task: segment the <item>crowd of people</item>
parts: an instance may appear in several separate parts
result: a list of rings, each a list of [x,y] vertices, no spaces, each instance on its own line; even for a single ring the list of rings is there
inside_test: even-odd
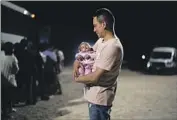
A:
[[[1,110],[2,110],[1,115],[3,118],[7,117],[11,117],[9,113],[17,111],[15,110],[17,109],[13,108],[16,104],[24,103],[27,105],[35,105],[37,102],[39,97],[42,100],[48,100],[50,99],[50,95],[58,94],[62,94],[62,90],[59,79],[58,75],[62,72],[64,65],[64,55],[62,51],[48,45],[43,45],[37,46],[27,39],[23,39],[19,42],[21,43],[16,43],[14,44],[10,42],[5,42],[1,41],[1,52],[0,56],[1,60],[1,99],[2,97],[1,104],[2,105]]]

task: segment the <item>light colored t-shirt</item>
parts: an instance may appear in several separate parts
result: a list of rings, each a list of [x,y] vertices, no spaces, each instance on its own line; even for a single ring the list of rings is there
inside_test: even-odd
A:
[[[64,53],[60,50],[58,50],[58,54],[60,58],[61,61],[64,61],[65,57],[64,58]]]
[[[1,74],[3,77],[3,79],[1,79],[2,84],[5,85],[9,84],[8,82],[12,83],[15,87],[17,86],[15,78],[15,74],[19,71],[18,61],[16,57],[13,55],[5,55],[2,50],[0,55],[1,61]]]
[[[95,44],[93,47],[94,51],[96,51],[96,57],[95,62],[93,66],[93,69],[96,69],[96,67],[103,69],[107,70],[106,71],[101,77],[98,81],[97,85],[96,86],[86,87],[85,90],[86,91],[85,95],[85,99],[89,102],[100,105],[111,106],[115,96],[117,87],[117,79],[119,75],[120,70],[123,59],[123,48],[121,43],[119,39],[118,38],[114,38],[104,42],[102,38],[100,38]],[[105,86],[102,86],[103,85]]]

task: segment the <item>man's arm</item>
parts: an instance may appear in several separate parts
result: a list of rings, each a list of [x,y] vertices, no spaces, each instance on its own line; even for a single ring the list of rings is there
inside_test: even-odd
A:
[[[79,77],[78,76],[78,71],[80,64],[81,63],[77,60],[75,60],[73,64],[73,78]]]
[[[120,59],[121,53],[121,52],[120,48],[115,45],[111,45],[113,46],[110,46],[106,49],[103,51],[102,50],[103,55],[99,58],[101,60],[97,63],[96,67],[96,71],[87,75],[77,77],[75,80],[77,82],[83,83],[86,84],[97,84],[99,81],[101,76],[106,72],[111,70],[115,64],[115,63],[118,64],[120,64],[115,62]]]
[[[87,84],[96,84],[99,79],[103,74],[106,70],[102,69],[98,67],[97,67],[95,72],[93,72],[87,75],[76,77],[75,80],[77,82]]]
[[[19,71],[18,61],[14,55],[13,68],[12,70],[14,75],[15,74]]]

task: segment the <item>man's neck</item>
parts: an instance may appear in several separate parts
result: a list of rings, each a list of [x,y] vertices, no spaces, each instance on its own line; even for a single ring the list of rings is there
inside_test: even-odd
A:
[[[112,39],[116,37],[110,32],[106,32],[104,39],[103,37],[104,41],[107,41]]]

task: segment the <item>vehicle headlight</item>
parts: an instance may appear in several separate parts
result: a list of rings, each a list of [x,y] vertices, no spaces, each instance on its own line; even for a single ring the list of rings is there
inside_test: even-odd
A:
[[[168,62],[165,64],[169,67],[171,67],[175,64],[172,62]]]
[[[149,61],[147,64],[147,68],[148,68],[152,65],[151,64]]]

